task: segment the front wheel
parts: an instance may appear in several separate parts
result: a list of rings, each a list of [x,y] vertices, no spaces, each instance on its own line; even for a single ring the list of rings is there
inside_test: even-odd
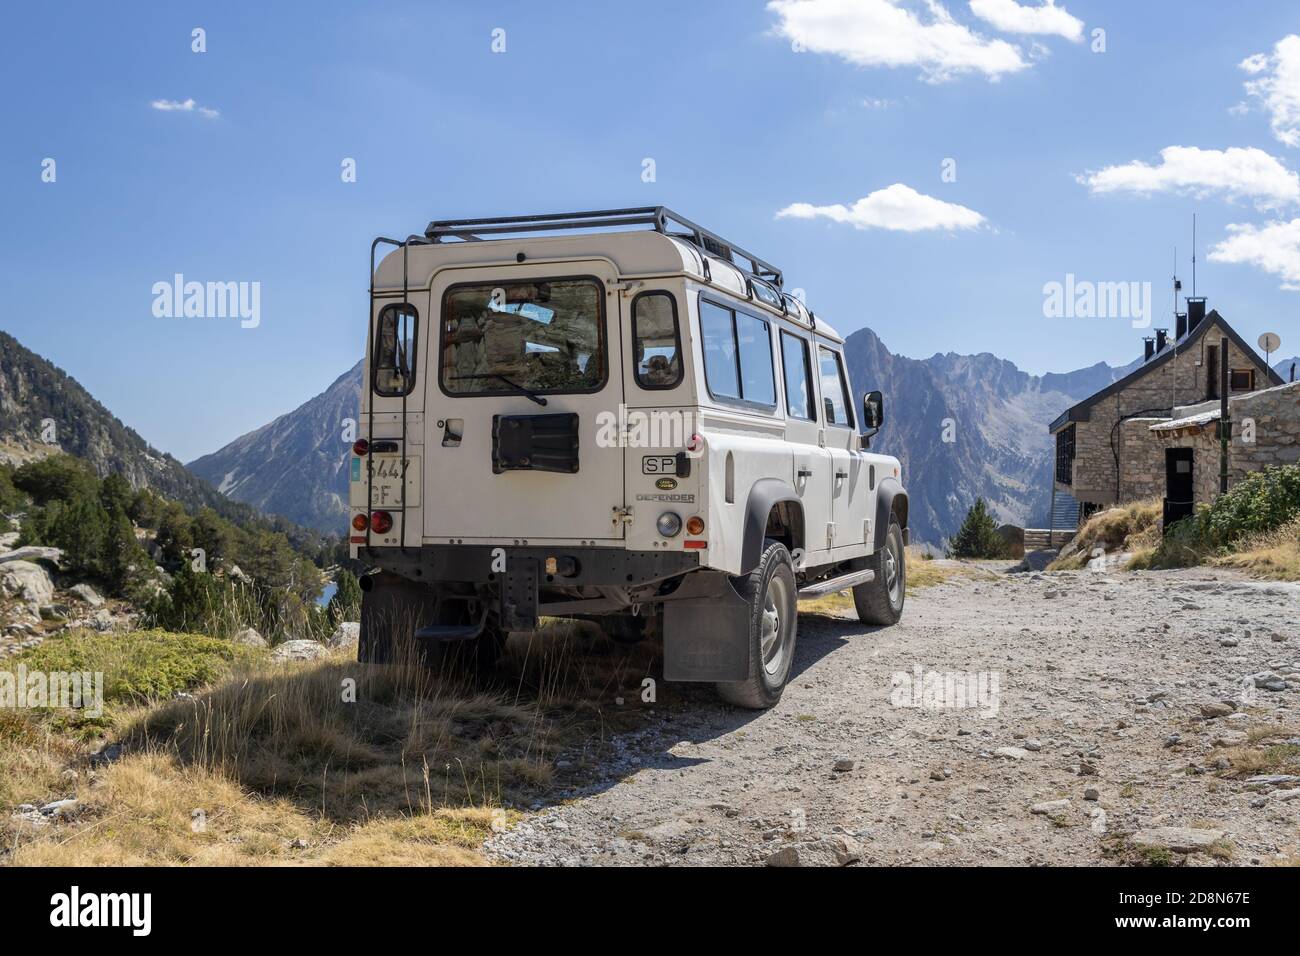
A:
[[[876,572],[873,580],[852,588],[855,605],[860,621],[867,624],[886,626],[896,624],[901,617],[905,599],[906,577],[905,551],[902,531],[896,516],[891,515],[889,527],[883,547],[868,559],[868,565]]]
[[[769,539],[758,565],[736,588],[748,605],[750,654],[749,676],[745,681],[717,683],[717,691],[724,701],[747,709],[765,709],[774,706],[779,700],[790,675],[797,635],[797,587],[791,556],[783,543]]]

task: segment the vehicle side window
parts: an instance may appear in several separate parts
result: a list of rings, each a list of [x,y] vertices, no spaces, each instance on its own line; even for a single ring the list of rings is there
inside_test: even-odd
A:
[[[770,327],[767,322],[755,316],[718,305],[700,297],[700,326],[704,341],[706,381],[710,394],[716,398],[728,398],[761,405],[775,406],[775,382]]]
[[[813,397],[811,393],[811,373],[808,341],[782,329],[781,334],[782,353],[787,412],[792,417],[805,420],[815,420]]]
[[[819,357],[821,388],[827,424],[852,427],[853,423],[848,395],[848,390],[841,359],[838,353],[824,346],[819,346]]]
[[[765,405],[775,405],[776,401],[770,328],[767,322],[744,313],[736,313],[736,326],[741,376],[741,399]]]
[[[704,345],[704,359],[707,383],[710,391],[715,397],[740,398],[739,379],[732,312],[701,299],[700,306],[700,322]]]
[[[415,382],[415,354],[418,314],[415,308],[408,303],[385,305],[378,318],[372,355],[372,381],[374,392],[381,396],[396,397],[410,394]]]
[[[634,342],[634,369],[637,382],[643,389],[665,389],[674,387],[681,382],[683,373],[679,330],[675,300],[671,294],[662,291],[638,294],[632,304],[632,330]]]

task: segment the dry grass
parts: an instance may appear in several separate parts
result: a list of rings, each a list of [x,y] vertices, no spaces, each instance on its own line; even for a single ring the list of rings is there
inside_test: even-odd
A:
[[[1268,532],[1248,538],[1237,546],[1231,554],[1210,558],[1209,563],[1213,565],[1243,569],[1255,577],[1272,580],[1287,581],[1300,581],[1300,517],[1287,524]]]
[[[126,754],[108,766],[92,767],[87,755],[101,743],[58,732],[54,717],[7,713],[0,721],[0,858],[16,865],[354,864],[468,865],[484,862],[477,849],[496,821],[510,821],[513,806],[545,796],[559,751],[576,763],[598,758],[609,733],[637,720],[639,686],[654,664],[655,646],[617,647],[587,625],[552,622],[542,634],[513,636],[496,671],[475,688],[411,664],[382,667],[363,666],[339,656],[303,665],[245,661],[235,673],[183,697],[110,709],[111,736]],[[38,827],[9,816],[7,809],[21,803],[41,804],[72,795],[78,799],[76,814],[68,820]]]
[[[1110,508],[1092,515],[1084,524],[1074,539],[1057,559],[1048,566],[1048,571],[1084,569],[1097,549],[1103,549],[1106,554],[1150,552],[1160,541],[1160,524],[1162,517],[1162,504],[1160,499],[1148,499]]]

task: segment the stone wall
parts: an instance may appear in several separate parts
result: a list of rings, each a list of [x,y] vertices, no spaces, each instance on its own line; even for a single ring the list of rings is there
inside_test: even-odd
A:
[[[1122,443],[1120,502],[1165,496],[1165,450],[1171,448],[1193,448],[1193,473],[1194,501],[1198,504],[1210,503],[1219,492],[1220,454],[1217,420],[1180,435],[1170,432],[1151,431],[1151,426],[1164,419],[1137,418],[1124,421],[1119,430]],[[1229,449],[1229,488],[1246,474],[1271,465],[1300,463],[1300,381],[1230,399],[1230,416],[1233,421],[1233,434]],[[1248,441],[1252,424],[1254,441]]]
[[[1211,326],[1193,345],[1137,379],[1132,384],[1091,407],[1089,421],[1075,422],[1075,454],[1072,486],[1058,485],[1058,489],[1070,493],[1081,502],[1112,505],[1117,499],[1115,452],[1112,448],[1112,430],[1121,465],[1121,500],[1130,500],[1122,492],[1124,463],[1132,458],[1134,478],[1153,453],[1136,429],[1123,426],[1115,430],[1116,423],[1124,416],[1153,411],[1165,415],[1173,406],[1194,404],[1206,399],[1208,370],[1204,362],[1204,350],[1211,345],[1217,347],[1225,334],[1221,323],[1207,319]],[[1255,368],[1257,384],[1264,384],[1266,371],[1255,355],[1241,352],[1230,340],[1228,369]],[[1159,483],[1162,496],[1164,479],[1163,451],[1160,451]],[[1137,447],[1125,445],[1125,438],[1136,439]]]

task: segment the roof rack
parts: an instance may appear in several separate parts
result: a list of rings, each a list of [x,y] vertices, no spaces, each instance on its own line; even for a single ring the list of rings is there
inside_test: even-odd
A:
[[[667,208],[663,206],[653,206],[542,215],[432,221],[424,233],[429,241],[436,243],[449,239],[480,241],[483,236],[574,229],[585,229],[648,225],[661,234],[689,241],[703,252],[734,264],[736,255],[749,263],[749,273],[782,288],[783,275],[780,269]]]

